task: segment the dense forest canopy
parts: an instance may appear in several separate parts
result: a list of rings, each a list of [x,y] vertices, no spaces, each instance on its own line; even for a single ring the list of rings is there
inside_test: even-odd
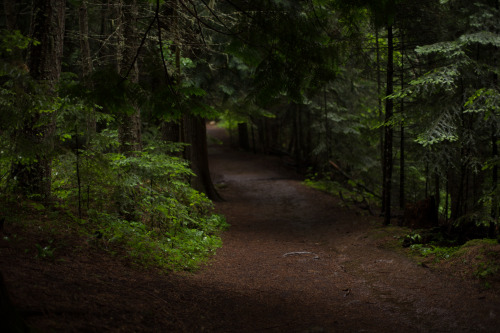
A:
[[[461,0],[298,1],[280,0],[155,0],[4,0],[0,18],[0,136],[0,185],[7,205],[27,199],[35,208],[53,204],[66,211],[76,223],[89,224],[103,237],[141,244],[139,238],[146,237],[157,243],[147,250],[158,254],[152,257],[162,262],[161,250],[170,254],[167,265],[179,264],[186,248],[203,256],[220,244],[215,231],[224,225],[223,218],[213,213],[211,200],[221,200],[210,176],[207,154],[206,120],[216,120],[237,136],[241,149],[289,156],[295,168],[310,179],[323,181],[324,186],[380,208],[387,224],[403,215],[405,208],[409,219],[423,210],[434,210],[437,216],[426,219],[429,224],[454,229],[463,237],[495,236],[498,231],[499,200],[498,179],[498,154],[500,98],[499,81],[500,14],[498,0],[465,1]]]

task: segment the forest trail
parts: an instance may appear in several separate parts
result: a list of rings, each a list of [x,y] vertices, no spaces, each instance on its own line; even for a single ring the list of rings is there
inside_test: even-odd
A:
[[[207,265],[195,273],[164,274],[155,270],[132,266],[97,248],[82,244],[80,249],[50,261],[34,260],[23,245],[0,244],[0,265],[11,297],[29,323],[43,332],[455,332],[497,332],[500,325],[500,300],[497,292],[480,289],[477,283],[467,282],[422,267],[399,253],[382,248],[383,237],[392,237],[379,219],[343,207],[337,199],[303,185],[292,170],[286,168],[280,158],[236,151],[220,145],[210,145],[210,159],[213,176],[225,201],[216,204],[217,211],[225,215],[231,226],[222,236],[224,245]],[[221,138],[221,130],[211,127],[208,135]],[[19,235],[28,241],[37,231],[32,234]]]
[[[441,275],[419,265],[398,253],[381,248],[378,241],[385,233],[380,220],[343,207],[337,199],[303,185],[290,170],[286,169],[278,158],[256,156],[250,153],[238,152],[223,146],[211,146],[211,170],[226,202],[217,204],[218,211],[226,216],[231,228],[223,237],[224,245],[210,266],[190,278],[195,283],[218,290],[224,295],[222,299],[214,299],[210,306],[217,308],[229,298],[235,302],[234,307],[217,313],[226,318],[220,331],[346,332],[438,332],[497,331],[500,324],[500,303],[498,298],[462,281]],[[210,126],[209,134],[222,140],[221,130]]]

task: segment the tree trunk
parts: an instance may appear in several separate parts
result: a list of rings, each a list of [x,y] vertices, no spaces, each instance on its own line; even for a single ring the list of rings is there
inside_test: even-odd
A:
[[[63,51],[65,23],[65,0],[34,0],[32,7],[32,18],[30,32],[32,38],[40,42],[39,44],[31,44],[28,50],[28,67],[31,75],[45,90],[45,95],[50,96],[55,93],[55,86],[59,79],[61,71],[61,62]],[[13,175],[17,182],[17,187],[22,193],[33,195],[34,199],[49,200],[51,193],[51,167],[52,137],[55,131],[55,113],[44,113],[36,111],[29,115],[22,129],[17,135],[35,150],[33,158],[27,163],[18,163],[13,166]]]
[[[217,192],[212,182],[209,168],[207,144],[206,125],[204,119],[198,116],[190,115],[189,114],[184,116],[184,141],[189,144],[185,151],[185,158],[191,162],[191,168],[196,175],[196,177],[191,178],[191,186],[195,189],[206,194],[211,200],[220,201],[221,197]]]
[[[83,82],[85,87],[91,90],[93,89],[93,85],[91,80],[91,76],[93,72],[93,65],[90,48],[89,41],[89,30],[88,21],[87,0],[83,0],[80,6],[79,11],[79,22],[80,38],[81,60],[82,66],[81,73]],[[96,130],[96,118],[95,113],[93,110],[87,117],[87,140],[90,141],[90,138],[95,134]]]
[[[181,133],[181,127],[179,123],[178,122],[170,121],[169,122],[163,121],[160,126],[160,131],[162,140],[170,142],[176,142],[174,143],[182,142]]]
[[[404,99],[402,99],[400,103],[400,109],[401,117],[402,121],[400,127],[400,169],[399,192],[399,203],[400,209],[404,210],[406,204],[405,191],[405,154],[405,131],[404,116],[405,108]],[[404,88],[404,50],[405,52],[404,36],[401,36],[401,52],[402,56],[401,58],[400,81],[400,85],[402,91]]]
[[[325,135],[326,148],[325,151],[325,161],[327,161],[330,159],[331,145],[331,140],[328,116],[327,98],[327,94],[326,85],[323,90],[323,103],[324,111],[323,109],[324,124],[323,124]]]
[[[247,123],[238,123],[238,133],[239,143],[239,147],[245,150],[245,151],[249,151],[250,149],[249,139],[248,132],[248,128]]]
[[[90,75],[92,74],[93,68],[89,42],[89,31],[88,20],[87,1],[83,0],[80,6],[79,11],[79,20],[80,40],[81,60],[82,64],[82,68],[81,72],[84,82],[88,82]]]
[[[436,206],[439,214],[439,209],[441,202],[440,183],[440,178],[438,173],[436,171],[434,174],[434,193]]]
[[[384,126],[385,131],[383,169],[383,196],[384,218],[384,222],[386,225],[390,224],[391,214],[391,193],[392,187],[393,155],[393,127],[389,125]],[[387,38],[388,44],[387,67],[387,73],[386,96],[393,94],[393,77],[394,73],[393,52],[393,34],[392,25],[388,25],[387,30],[388,34]],[[393,99],[387,98],[386,99],[385,121],[387,122],[393,117]]]
[[[489,237],[495,237],[497,233],[497,228],[499,208],[498,184],[498,165],[496,162],[492,170],[492,191],[493,195],[492,200],[491,215],[492,221],[489,227]],[[492,129],[492,134],[491,138],[492,146],[492,158],[496,160],[498,157],[498,146],[497,142],[498,140],[497,130],[494,125]],[[494,72],[493,77],[493,85],[498,87],[498,74]],[[500,1],[496,1],[495,7],[498,11],[500,5]],[[497,64],[497,58],[494,59],[494,66],[498,65]],[[498,47],[494,48],[498,51]]]
[[[121,53],[122,57],[120,65],[120,74],[124,79],[128,79],[133,84],[139,83],[139,69],[136,59],[136,53],[138,49],[139,39],[137,30],[138,18],[138,9],[136,0],[126,0],[122,10],[121,22],[123,26],[123,36],[124,44]],[[129,154],[135,151],[141,150],[141,128],[140,109],[137,101],[129,98],[129,102],[134,111],[131,114],[127,113],[122,114],[120,118],[119,131],[120,151],[125,154]]]
[[[381,97],[382,84],[380,62],[381,64],[380,55],[379,30],[377,26],[375,28],[376,63],[377,85],[377,94],[378,110],[378,114],[380,122],[384,122],[383,121],[382,98]],[[380,127],[379,133],[380,139],[379,147],[380,151],[380,155],[383,171],[383,172],[382,183],[384,180],[385,171],[383,166],[384,164],[384,128]],[[385,197],[386,196],[382,195],[382,199],[381,206],[382,213],[385,212]]]
[[[493,237],[496,236],[496,228],[498,216],[498,211],[499,201],[497,192],[498,190],[498,164],[494,164],[492,171],[492,194],[491,215],[492,221],[489,227],[489,237]],[[492,143],[492,156],[495,160],[498,158],[498,153],[497,136],[494,129],[491,139]]]
[[[15,30],[17,26],[17,18],[15,6],[16,6],[16,1],[14,0],[4,0],[4,10],[6,22],[6,26],[8,30]]]
[[[405,128],[403,124],[402,124],[400,128],[400,133],[401,137],[400,142],[400,169],[399,192],[399,205],[401,209],[404,209],[406,203],[405,194]]]

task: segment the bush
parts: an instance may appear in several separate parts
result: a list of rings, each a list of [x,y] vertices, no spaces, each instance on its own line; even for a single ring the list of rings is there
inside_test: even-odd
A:
[[[223,217],[214,213],[213,203],[202,193],[196,191],[188,185],[188,179],[194,175],[188,167],[187,162],[171,154],[182,149],[180,145],[161,143],[150,145],[142,151],[130,156],[107,151],[116,144],[117,132],[106,131],[96,136],[86,151],[78,151],[78,159],[75,151],[69,151],[59,157],[54,164],[53,192],[56,196],[60,205],[74,211],[75,201],[80,208],[77,219],[85,223],[89,234],[98,233],[99,243],[107,247],[123,247],[130,258],[139,263],[170,269],[194,269],[222,245],[218,233],[227,226]]]

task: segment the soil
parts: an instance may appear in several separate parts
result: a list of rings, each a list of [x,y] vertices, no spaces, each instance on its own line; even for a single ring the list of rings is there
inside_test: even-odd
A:
[[[225,215],[231,226],[222,236],[224,244],[211,261],[196,273],[166,273],[134,266],[85,241],[69,231],[64,252],[59,249],[54,260],[34,259],[33,253],[25,249],[39,237],[36,229],[23,229],[6,224],[5,233],[18,241],[0,242],[0,266],[11,298],[29,325],[42,332],[377,332],[498,332],[500,328],[500,296],[497,288],[484,289],[477,281],[419,264],[399,251],[387,247],[394,233],[394,228],[382,226],[382,221],[358,209],[348,208],[338,199],[303,185],[298,176],[279,157],[263,156],[231,149],[226,145],[210,145],[211,174],[224,201],[216,204],[217,211]],[[225,141],[222,130],[210,126],[208,135]]]

